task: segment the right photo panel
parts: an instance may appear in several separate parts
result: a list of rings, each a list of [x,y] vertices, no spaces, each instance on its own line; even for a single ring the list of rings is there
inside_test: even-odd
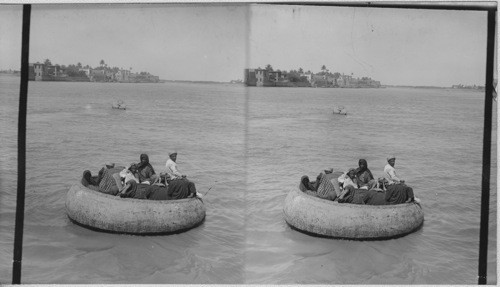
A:
[[[246,149],[247,179],[245,219],[245,284],[476,284],[478,271],[484,112],[487,30],[487,12],[479,11],[254,4],[250,6],[246,67],[243,72],[247,96]],[[496,284],[497,254],[497,180],[497,102],[494,101],[491,166],[491,186],[488,252],[488,284]]]

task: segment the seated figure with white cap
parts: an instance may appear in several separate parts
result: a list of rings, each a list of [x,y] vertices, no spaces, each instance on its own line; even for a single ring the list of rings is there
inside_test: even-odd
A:
[[[176,161],[177,157],[177,152],[171,152],[173,153],[169,153],[169,158],[166,163],[166,173],[169,180],[174,180],[179,179],[186,178],[186,175],[181,174],[178,170]]]
[[[177,168],[177,164],[176,162],[177,156],[177,152],[169,152],[169,158],[166,163],[166,175],[165,182],[169,187],[169,195],[173,198],[181,198],[187,196],[184,194],[188,193],[187,197],[193,196],[202,197],[202,194],[196,192],[196,188],[194,183],[186,178],[186,175],[179,172]]]
[[[394,167],[396,158],[394,156],[390,156],[386,158],[388,163],[384,168],[384,177],[387,182],[386,192],[385,197],[387,204],[396,204],[412,202],[414,201],[418,203],[421,201],[414,196],[413,189],[405,184],[405,181],[399,178],[396,174],[395,168]]]
[[[388,162],[384,168],[384,178],[388,181],[388,185],[395,184],[404,183],[404,180],[402,180],[396,175],[396,171],[394,167],[396,158],[394,157],[396,156],[390,156],[387,158],[387,162]]]

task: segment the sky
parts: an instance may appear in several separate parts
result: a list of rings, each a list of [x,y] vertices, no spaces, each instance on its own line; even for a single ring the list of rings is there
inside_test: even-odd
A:
[[[82,64],[97,67],[102,58],[110,67],[132,68],[132,72],[146,71],[167,80],[229,81],[243,78],[243,69],[263,67],[270,63],[274,69],[288,70],[301,68],[319,73],[323,64],[332,72],[351,74],[355,77],[370,77],[386,85],[449,86],[456,84],[471,84],[484,85],[485,77],[487,11],[472,11],[397,9],[354,7],[329,7],[321,6],[211,3],[207,4],[85,4],[33,5],[32,12],[30,42],[30,62],[42,62],[48,58],[54,64]],[[20,63],[21,25],[22,11],[19,5],[0,5],[0,69],[19,69]]]
[[[236,4],[223,6],[215,5],[151,5],[145,4],[137,5],[79,5],[33,5],[31,15],[30,48],[30,62],[42,62],[49,58],[53,64],[67,65],[80,63],[98,68],[101,59],[110,66],[127,69],[132,68],[132,72],[146,71],[163,79],[174,80],[190,80],[229,81],[235,79],[242,79],[245,62],[246,33],[248,29],[246,20],[247,8]],[[21,10],[0,6],[0,36],[6,34],[7,38],[14,39],[6,43],[1,41],[1,51],[13,57],[0,56],[0,68],[18,68],[20,63],[20,34],[15,33],[21,30]],[[18,22],[8,28],[3,23]]]
[[[286,70],[302,68],[306,71],[320,72],[323,64],[332,72],[351,74],[355,77],[369,77],[388,85],[401,85],[450,86],[454,84],[484,84],[485,78],[487,13],[476,11],[431,10],[339,7],[283,6],[268,7],[260,5],[251,9],[250,65],[263,67],[269,63],[276,69]]]

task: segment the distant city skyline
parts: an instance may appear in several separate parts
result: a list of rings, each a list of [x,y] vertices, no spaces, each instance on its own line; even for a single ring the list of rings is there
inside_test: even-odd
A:
[[[457,84],[485,85],[486,11],[430,10],[309,6],[297,5],[233,4],[219,3],[215,4],[61,4],[32,6],[30,50],[30,62],[41,62],[48,58],[54,63],[66,65],[80,63],[98,68],[101,58],[109,65],[127,69],[132,68],[134,72],[146,71],[165,80],[185,80],[226,82],[243,78],[243,69],[263,67],[268,64],[279,70],[303,69],[319,73],[323,64],[331,71],[375,79],[386,85],[439,86],[445,87]],[[20,64],[22,5],[0,5],[0,70],[18,69]]]

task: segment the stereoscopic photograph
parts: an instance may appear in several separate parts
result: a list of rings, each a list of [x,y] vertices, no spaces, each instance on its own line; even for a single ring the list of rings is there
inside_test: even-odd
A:
[[[208,2],[204,3],[64,3],[0,4],[0,239],[0,284],[141,284],[374,285],[497,284],[497,59],[496,2],[331,2],[307,3]]]

